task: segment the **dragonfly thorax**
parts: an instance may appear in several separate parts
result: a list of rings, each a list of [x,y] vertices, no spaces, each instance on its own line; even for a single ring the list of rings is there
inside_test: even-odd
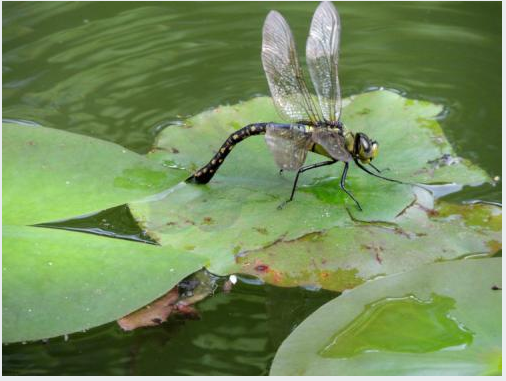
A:
[[[340,121],[319,121],[301,120],[296,123],[296,124],[305,126],[314,127],[319,127],[335,129],[340,129],[342,130],[344,126],[342,122]]]

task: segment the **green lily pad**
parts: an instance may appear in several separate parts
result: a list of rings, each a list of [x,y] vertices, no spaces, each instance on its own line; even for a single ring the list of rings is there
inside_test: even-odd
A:
[[[429,102],[407,99],[393,92],[381,90],[353,96],[343,101],[342,119],[346,127],[356,132],[363,132],[379,142],[380,152],[374,164],[381,168],[389,167],[388,176],[406,181],[433,184],[445,183],[470,184],[479,184],[490,180],[486,173],[466,160],[457,157],[447,140],[437,120],[439,114],[443,111],[443,107]],[[186,121],[185,125],[169,126],[159,134],[152,157],[160,162],[174,163],[193,171],[206,163],[231,133],[248,124],[256,122],[281,122],[269,97],[259,97],[233,106],[225,106],[202,113]],[[216,185],[225,181],[230,187],[234,183],[257,190],[282,186],[287,194],[291,189],[288,181],[272,182],[273,178],[279,180],[278,169],[261,136],[257,136],[240,143],[223,164],[211,184]],[[364,175],[357,169],[349,172],[350,183],[355,185],[357,197],[369,191],[372,183],[376,186],[385,182]],[[340,176],[340,169],[328,167],[305,173],[301,182],[312,185],[323,176]],[[321,156],[310,153],[309,162],[323,161]],[[377,198],[380,192],[375,191]]]
[[[466,375],[501,374],[501,258],[458,261],[426,265],[415,270],[373,281],[345,293],[322,307],[305,320],[281,345],[271,367],[270,375]]]
[[[262,136],[254,136],[240,143],[231,153],[209,185],[181,184],[149,201],[133,202],[129,205],[134,216],[152,237],[163,245],[168,244],[211,258],[211,272],[226,273],[235,266],[235,254],[261,249],[280,241],[288,241],[336,227],[357,226],[350,215],[363,221],[394,222],[397,216],[416,199],[412,186],[391,183],[369,176],[352,165],[347,185],[364,207],[364,212],[359,212],[352,201],[338,187],[342,164],[303,173],[294,201],[281,210],[276,207],[289,197],[293,180],[293,174],[280,175]],[[389,167],[388,176],[406,181],[437,183],[479,184],[490,179],[484,171],[455,156],[436,119],[443,107],[426,102],[409,100],[389,91],[377,91],[356,96],[345,101],[343,112],[344,123],[352,130],[365,132],[380,142],[380,155],[376,162],[379,167]],[[205,112],[190,119],[182,126],[170,126],[161,132],[150,158],[161,163],[181,166],[192,171],[208,161],[226,138],[237,129],[255,121],[279,121],[270,98],[257,98],[250,101]],[[322,161],[321,157],[310,153],[308,162]]]
[[[501,249],[502,217],[501,207],[480,204],[470,205],[456,205],[438,201],[435,210],[428,200],[422,200],[423,193],[418,192],[419,197],[415,203],[395,219],[393,223],[355,221],[356,225],[333,228],[322,232],[309,234],[294,240],[282,240],[265,248],[240,254],[236,258],[235,271],[256,276],[278,286],[303,286],[341,291],[352,288],[368,280],[384,275],[407,271],[423,264],[466,257],[491,256]]]
[[[187,255],[170,248],[117,239],[53,229],[3,225],[2,292],[2,342],[10,342],[43,339],[87,329],[120,318],[159,297],[185,277],[206,265],[206,260],[196,255]]]
[[[32,224],[53,221],[100,210],[159,192],[179,182],[188,174],[184,171],[164,168],[140,155],[115,144],[84,136],[48,128],[9,123],[3,123],[3,222],[9,224]]]

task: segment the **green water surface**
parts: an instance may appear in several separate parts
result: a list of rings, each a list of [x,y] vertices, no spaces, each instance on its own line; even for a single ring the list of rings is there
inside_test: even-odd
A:
[[[289,21],[302,54],[311,17],[318,3],[300,2],[212,2],[207,3],[173,2],[73,2],[3,2],[3,118],[27,121],[109,140],[141,153],[149,151],[157,133],[166,126],[207,109],[223,104],[231,104],[269,93],[260,59],[261,31],[264,18],[270,9],[281,11]],[[409,97],[441,103],[446,107],[441,122],[446,134],[460,156],[469,158],[494,176],[501,174],[501,3],[479,2],[390,2],[336,2],[342,21],[340,80],[344,96],[382,87],[398,91]],[[48,342],[9,345],[3,347],[3,374],[267,374],[273,355],[281,342],[306,316],[336,295],[329,292],[268,287],[241,283],[229,294],[220,293],[200,303],[201,321],[174,320],[161,326],[124,334],[113,324]],[[476,199],[501,201],[500,186],[484,186],[464,189],[447,197],[458,201]],[[106,213],[107,224],[125,226],[125,211],[121,209]],[[99,232],[103,227],[89,220],[81,225]],[[131,227],[118,236],[136,237]]]

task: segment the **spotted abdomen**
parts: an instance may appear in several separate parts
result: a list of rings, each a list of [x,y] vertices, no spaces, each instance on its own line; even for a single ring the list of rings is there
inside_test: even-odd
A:
[[[267,123],[258,123],[254,124],[251,124],[244,127],[231,134],[218,151],[208,163],[197,171],[185,181],[203,184],[208,183],[214,175],[232,149],[233,149],[236,144],[249,137],[249,136],[265,134]]]

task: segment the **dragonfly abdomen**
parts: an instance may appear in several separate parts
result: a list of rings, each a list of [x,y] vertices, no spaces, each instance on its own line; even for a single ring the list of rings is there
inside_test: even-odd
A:
[[[210,161],[206,165],[202,167],[186,180],[188,182],[192,182],[202,184],[208,183],[214,175],[234,146],[243,140],[251,136],[265,134],[268,123],[255,123],[246,126],[236,131],[230,135]]]

